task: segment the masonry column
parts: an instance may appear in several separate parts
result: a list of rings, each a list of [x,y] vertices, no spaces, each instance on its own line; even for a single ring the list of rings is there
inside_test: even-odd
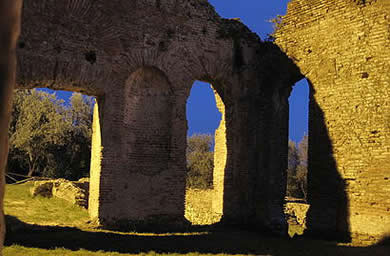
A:
[[[276,89],[267,93],[262,92],[261,96],[254,96],[258,93],[246,93],[229,98],[229,95],[224,95],[225,104],[223,124],[216,132],[216,163],[214,173],[214,187],[216,191],[215,199],[213,203],[213,209],[218,213],[222,212],[222,223],[229,225],[245,225],[250,228],[265,229],[278,234],[286,234],[287,228],[283,210],[283,206],[286,187],[287,152],[288,134],[288,92],[287,87],[283,90]],[[217,106],[221,109],[220,103],[217,98]],[[218,200],[223,196],[223,201]]]
[[[92,130],[91,153],[90,176],[89,199],[88,208],[89,214],[91,219],[96,220],[98,219],[99,215],[100,188],[101,170],[102,152],[101,127],[100,123],[102,118],[99,115],[99,105],[103,105],[103,101],[99,103],[99,99],[97,99],[94,106],[93,117]]]
[[[220,147],[216,144],[216,156],[218,157],[222,154],[224,154],[223,158],[217,159],[217,164],[214,175],[215,180],[213,186],[217,185],[217,194],[222,187],[223,196],[222,209],[223,209],[221,222],[226,225],[237,225],[244,226],[250,224],[251,217],[254,213],[252,192],[253,190],[251,176],[249,172],[248,159],[249,159],[248,150],[249,135],[248,122],[248,110],[249,103],[246,97],[238,93],[233,95],[224,92],[223,98],[224,106],[224,117],[221,123],[227,127],[220,127],[216,134],[216,143],[222,143]],[[215,201],[217,207],[221,207],[221,204]],[[217,101],[219,109],[221,108],[219,102]],[[223,186],[215,182],[221,183],[223,180]],[[240,88],[237,83],[235,88]]]
[[[225,105],[222,100],[218,93],[214,90],[216,105],[222,116],[219,126],[215,132],[214,162],[213,177],[213,185],[214,195],[212,205],[213,213],[219,216],[223,216],[223,201],[224,189],[225,171],[227,159],[227,151],[226,128],[226,122],[225,117],[226,113],[225,109]]]
[[[91,180],[95,180],[95,188],[99,183],[98,202],[94,207],[96,212],[91,216],[96,216],[101,224],[109,226],[122,226],[132,228],[142,228],[157,225],[161,227],[182,225],[184,221],[185,179],[185,154],[180,158],[178,144],[185,144],[175,140],[174,131],[180,130],[187,131],[178,125],[185,124],[185,119],[181,122],[177,120],[175,109],[175,97],[169,81],[162,72],[154,68],[141,68],[132,74],[126,82],[122,92],[109,94],[104,99],[104,105],[101,112],[102,149],[102,157],[100,175],[91,175]],[[96,176],[101,176],[98,182]],[[96,200],[94,195],[91,200]]]
[[[251,122],[252,137],[250,149],[252,149],[251,155],[256,154],[251,163],[251,168],[253,175],[253,183],[252,188],[255,192],[255,203],[256,215],[253,221],[255,225],[262,229],[268,230],[276,234],[283,235],[287,234],[287,225],[284,213],[284,199],[286,191],[286,175],[288,151],[288,131],[289,109],[288,98],[291,90],[291,86],[286,86],[286,82],[275,83],[275,85],[272,90],[264,92],[256,99],[252,105],[253,111],[251,117],[254,121]]]

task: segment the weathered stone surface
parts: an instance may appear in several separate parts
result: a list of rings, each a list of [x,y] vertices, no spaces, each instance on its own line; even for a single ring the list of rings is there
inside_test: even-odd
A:
[[[292,0],[282,24],[275,36],[275,43],[263,42],[239,21],[221,19],[206,0],[141,0],[133,1],[77,0],[71,1],[25,0],[22,35],[18,43],[18,88],[44,87],[82,92],[97,97],[94,120],[91,177],[90,215],[103,225],[122,222],[163,224],[184,222],[185,189],[186,103],[193,81],[201,80],[212,84],[223,119],[216,135],[216,165],[214,174],[215,198],[212,211],[222,214],[222,222],[256,226],[280,234],[288,233],[283,210],[286,181],[289,106],[288,98],[293,84],[305,76],[310,80],[309,149],[309,200],[311,205],[307,218],[308,230],[313,233],[366,237],[380,239],[389,231],[390,223],[390,128],[389,103],[390,59],[389,0],[356,1],[352,0]],[[1,130],[6,130],[9,107],[9,93],[13,75],[12,44],[5,40],[7,46],[1,47],[0,72],[1,96]],[[18,13],[6,10],[6,22],[0,23],[1,33],[15,39],[17,34],[9,15]],[[0,167],[3,174],[6,151],[6,139],[0,136]],[[1,1],[0,12],[4,10],[4,4],[12,1]]]
[[[140,0],[136,1],[120,0],[113,2],[98,0],[55,1],[49,0],[25,1],[23,16],[24,25],[19,43],[18,88],[44,87],[81,92],[98,97],[94,120],[91,174],[90,216],[99,222],[107,225],[121,221],[146,222],[153,219],[165,219],[184,223],[186,161],[185,157],[187,124],[185,107],[193,82],[199,80],[211,83],[224,108],[224,116],[217,145],[216,190],[214,209],[221,214],[226,223],[255,224],[282,233],[286,233],[286,224],[283,216],[284,174],[285,165],[279,157],[285,158],[287,154],[282,150],[287,142],[287,135],[279,136],[278,128],[287,131],[287,98],[280,97],[289,91],[280,91],[294,83],[300,75],[295,67],[279,49],[270,43],[264,43],[241,22],[220,18],[206,0],[170,1]],[[258,157],[263,149],[275,157],[277,164],[270,165],[266,156]],[[272,127],[274,133],[268,134],[262,132]],[[259,197],[268,199],[258,202]],[[275,139],[268,141],[269,135]],[[273,185],[268,184],[271,178]]]
[[[287,201],[285,205],[285,211],[286,217],[288,220],[295,221],[297,225],[298,224],[305,228],[306,226],[306,218],[307,212],[310,206],[306,203],[301,200],[296,200],[286,199]]]
[[[53,196],[53,188],[54,182],[50,180],[46,180],[48,181],[35,181],[33,187],[32,187],[30,192],[33,197],[38,196],[40,196],[50,198]]]
[[[373,237],[380,239],[390,232],[390,99],[390,29],[390,2],[386,0],[354,1],[350,0],[326,0],[322,1],[294,0],[289,3],[287,13],[276,35],[276,43],[295,63],[310,82],[309,149],[308,195],[311,207],[308,213],[308,230],[313,233],[334,235],[342,233],[347,236]]]
[[[89,183],[89,181],[83,180],[85,181],[69,182],[71,181],[57,180],[55,182],[54,180],[53,191],[53,196],[58,197],[56,198],[61,198],[73,204],[78,205],[85,208],[88,208]]]
[[[75,205],[82,206],[80,207],[88,208],[89,183],[89,179],[83,179],[79,181],[74,182],[63,179],[55,179],[57,180],[38,181],[34,182],[34,186],[31,190],[31,194],[34,196],[55,197],[63,199]]]

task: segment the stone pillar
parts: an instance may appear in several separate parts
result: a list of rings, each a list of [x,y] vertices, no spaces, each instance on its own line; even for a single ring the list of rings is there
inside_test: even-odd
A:
[[[227,157],[227,152],[226,129],[225,110],[225,106],[221,98],[214,89],[214,93],[216,101],[216,105],[222,116],[219,126],[215,132],[214,162],[213,179],[214,199],[213,197],[212,208],[214,213],[218,216],[223,216],[223,204],[224,184],[225,172]]]
[[[288,105],[289,87],[285,86],[280,89],[281,82],[275,85],[275,89],[257,96],[248,94],[244,97],[238,97],[233,100],[225,95],[226,108],[224,112],[223,126],[216,131],[216,163],[214,175],[214,184],[216,191],[213,207],[217,213],[222,212],[222,223],[229,225],[246,225],[250,228],[265,229],[277,234],[287,234],[287,227],[283,210],[286,187],[287,154],[288,136],[288,123],[289,109]],[[221,111],[220,101],[217,96],[217,104]],[[224,201],[219,201],[222,196]]]
[[[102,150],[101,129],[99,111],[99,99],[97,99],[95,103],[93,116],[92,133],[91,153],[90,176],[89,199],[88,211],[90,216],[92,220],[97,220],[99,216],[99,208],[100,186],[101,170]]]
[[[233,97],[225,94],[223,99],[225,103],[225,111],[224,120],[226,127],[225,138],[218,138],[225,141],[226,149],[225,147],[226,156],[223,181],[223,214],[221,222],[227,225],[238,225],[243,226],[249,224],[253,209],[251,202],[251,192],[253,191],[251,187],[251,178],[248,166],[248,159],[249,159],[247,147],[249,139],[248,132],[248,110],[249,102],[239,99],[238,95]]]
[[[257,137],[256,145],[257,155],[256,183],[255,187],[256,193],[256,224],[276,234],[283,235],[287,234],[287,225],[284,213],[284,200],[286,192],[287,180],[286,172],[287,168],[288,148],[289,107],[288,98],[292,87],[286,83],[275,84],[275,89],[265,94],[257,103],[259,110],[260,118],[258,118],[257,131],[256,137]]]
[[[275,84],[274,89],[261,92],[250,100],[251,104],[248,125],[249,135],[248,146],[250,183],[248,187],[250,199],[251,210],[250,223],[259,230],[269,231],[275,234],[282,235],[287,235],[287,225],[284,213],[284,200],[287,182],[286,175],[288,151],[288,130],[289,110],[288,99],[291,88],[284,82]]]
[[[176,112],[175,96],[168,80],[162,72],[153,68],[141,68],[133,73],[126,82],[122,92],[109,94],[105,98],[101,113],[102,149],[103,147],[100,175],[100,183],[98,189],[99,196],[97,210],[97,216],[100,223],[107,226],[142,227],[156,224],[160,227],[184,224],[185,186],[185,152],[179,144],[185,145],[185,141],[178,140],[174,133],[181,134],[178,129],[185,133],[185,115]],[[90,175],[97,181],[96,175]],[[97,200],[94,195],[91,200]]]
[[[12,100],[12,92],[15,81],[16,64],[15,55],[15,51],[16,41],[19,35],[20,25],[20,17],[22,4],[22,0],[4,0],[0,2],[0,83],[0,131],[2,131],[0,134],[0,254],[3,246],[5,230],[3,207],[3,200],[5,185],[5,175],[4,177],[8,153],[8,129],[10,117]]]

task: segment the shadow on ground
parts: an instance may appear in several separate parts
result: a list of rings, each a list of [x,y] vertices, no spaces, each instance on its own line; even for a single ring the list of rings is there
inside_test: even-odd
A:
[[[356,256],[365,255],[388,256],[390,251],[389,239],[384,239],[383,243],[370,247],[361,247],[339,246],[335,243],[305,239],[284,239],[262,235],[256,233],[233,230],[213,229],[208,232],[190,232],[179,234],[166,234],[154,235],[127,233],[116,233],[100,230],[82,230],[77,228],[31,225],[23,222],[12,216],[7,216],[7,222],[12,224],[12,229],[8,230],[6,238],[6,246],[17,245],[34,248],[51,249],[61,247],[72,250],[85,249],[91,251],[106,251],[124,253],[137,253],[154,251],[161,253],[187,253],[194,252],[215,254],[220,253],[230,254],[277,255],[352,255]]]

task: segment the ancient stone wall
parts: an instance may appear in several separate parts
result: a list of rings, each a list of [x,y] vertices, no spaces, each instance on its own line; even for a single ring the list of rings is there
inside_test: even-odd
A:
[[[386,0],[292,0],[275,36],[277,45],[263,42],[240,22],[220,18],[207,0],[142,0],[130,1],[80,0],[66,1],[44,0],[25,0],[23,10],[23,30],[18,44],[18,89],[43,87],[81,92],[98,97],[95,110],[91,178],[90,215],[100,223],[109,225],[120,223],[184,223],[186,125],[185,106],[193,81],[199,80],[211,83],[218,95],[219,109],[224,104],[224,125],[217,132],[215,183],[217,194],[213,206],[225,223],[249,224],[284,234],[286,230],[283,208],[286,183],[288,120],[288,98],[292,85],[304,76],[310,81],[309,166],[309,198],[311,205],[306,224],[312,233],[330,234],[341,233],[347,237],[351,233],[366,237],[380,238],[390,231],[390,125],[389,83],[390,3]],[[1,125],[7,125],[7,112],[3,106],[9,99],[9,87],[3,85],[12,82],[12,69],[8,58],[13,46],[0,47],[1,54]],[[1,22],[0,30],[8,37],[17,35],[11,24]],[[5,157],[6,140],[2,136],[0,156]],[[0,165],[3,172],[4,158]]]
[[[216,146],[219,153],[225,155],[218,158],[216,167],[218,179],[219,201],[215,201],[214,207],[223,214],[222,222],[255,224],[285,233],[285,222],[283,214],[288,113],[287,101],[289,86],[295,82],[298,72],[277,47],[264,43],[240,21],[221,19],[207,0],[144,0],[130,1],[78,0],[74,1],[26,0],[23,9],[23,29],[18,45],[18,88],[32,88],[41,87],[82,92],[97,97],[98,105],[95,109],[91,175],[90,215],[102,224],[137,223],[150,224],[154,223],[175,224],[184,222],[185,182],[186,171],[185,162],[187,121],[185,107],[193,81],[200,80],[212,84],[225,108],[226,133],[221,131],[217,139],[221,144]]]
[[[390,2],[386,0],[357,1],[349,0],[292,0],[288,6],[288,11],[275,35],[277,44],[295,63],[310,83],[309,146],[309,199],[311,207],[308,213],[308,228],[313,233],[343,234],[344,238],[353,236],[382,238],[390,231],[390,99],[390,28]]]

